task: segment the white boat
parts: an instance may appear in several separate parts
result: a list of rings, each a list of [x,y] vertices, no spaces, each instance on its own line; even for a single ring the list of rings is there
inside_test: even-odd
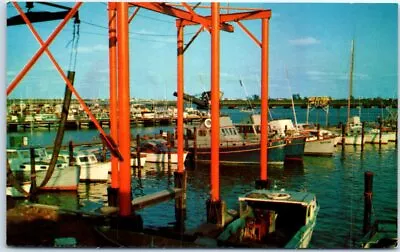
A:
[[[364,139],[365,137],[365,143],[378,144],[379,144],[379,141],[382,144],[388,144],[389,140],[389,135],[388,133],[382,132],[381,137],[381,139],[379,139],[380,137],[380,130],[378,129],[373,129],[371,130],[365,134]]]
[[[158,139],[156,140],[147,140],[142,142],[140,146],[140,149],[141,153],[145,153],[146,155],[146,162],[157,163],[167,163],[168,161],[168,155],[169,149],[168,151],[167,142],[164,140]],[[171,148],[170,153],[171,158],[170,162],[173,163],[177,163],[178,161],[178,155],[175,148]],[[183,160],[184,162],[188,153],[188,152],[184,151],[183,156]]]
[[[111,162],[99,162],[94,154],[90,152],[82,151],[74,152],[74,165],[80,166],[80,181],[93,182],[106,182],[109,178],[109,171],[111,171]],[[59,155],[59,159],[62,159],[68,162],[69,158],[69,153],[65,152],[61,152]]]
[[[332,156],[335,151],[335,147],[338,140],[337,136],[330,131],[323,129],[317,129],[313,126],[308,124],[298,124],[297,129],[301,132],[307,135],[304,152],[305,155],[331,156]]]
[[[302,192],[275,190],[263,190],[252,191],[239,198],[240,213],[239,218],[231,222],[217,238],[220,243],[232,247],[238,246],[242,247],[265,248],[287,248],[292,249],[303,248],[307,248],[310,242],[315,225],[318,212],[320,208],[314,194],[307,192]]]
[[[10,165],[11,170],[14,171],[26,171],[26,170],[30,171],[30,149],[28,148],[20,148],[18,149],[7,149],[7,158]],[[40,169],[43,170],[47,170],[48,166],[45,165],[50,161],[50,157],[47,152],[45,148],[41,147],[35,147],[34,152],[36,165],[38,170]]]
[[[130,166],[136,167],[138,166],[138,162],[136,150],[133,150],[133,153],[131,148],[131,153]],[[140,153],[140,166],[143,167],[144,167],[147,159],[147,154],[145,153]]]
[[[79,166],[65,166],[61,168],[56,167],[53,172],[47,184],[40,188],[40,190],[53,191],[77,191],[79,182],[80,170]],[[7,186],[6,194],[13,197],[24,197],[29,196],[18,191],[15,187],[11,186]],[[36,171],[36,185],[39,186],[43,181],[46,175],[47,171]],[[25,176],[29,176],[29,180],[24,182],[20,186],[26,191],[24,192],[29,192],[31,185],[30,177],[30,173],[26,173]]]

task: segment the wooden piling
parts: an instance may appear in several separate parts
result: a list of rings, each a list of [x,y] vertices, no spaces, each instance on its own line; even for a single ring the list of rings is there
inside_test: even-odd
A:
[[[198,128],[194,127],[193,149],[192,162],[193,162],[192,167],[193,168],[197,167],[196,166],[197,160],[197,129]]]
[[[342,151],[344,151],[345,147],[345,126],[346,125],[342,124]]]
[[[171,133],[169,132],[167,132],[167,141],[168,151],[167,156],[168,164],[168,168],[170,168],[171,164]]]
[[[186,129],[186,134],[184,135],[185,147],[186,152],[189,148],[188,135],[187,130]]]
[[[73,150],[73,142],[71,141],[69,141],[69,166],[70,166],[74,165]]]
[[[382,133],[382,119],[380,119],[379,122],[379,147],[381,147],[381,143]]]
[[[35,161],[35,152],[34,148],[31,147],[30,150],[30,155],[31,173],[31,183],[30,192],[30,196],[34,196],[36,192],[36,178]]]
[[[371,225],[371,220],[372,200],[373,179],[373,173],[369,171],[366,171],[364,175],[364,187],[365,185],[364,192],[364,214],[363,231],[365,235],[370,229]]]
[[[317,127],[317,138],[319,141],[320,137],[320,125],[318,122]]]
[[[141,135],[137,134],[136,139],[136,146],[137,162],[137,166],[140,171],[141,168],[140,152],[140,136]]]
[[[182,190],[182,194],[178,197],[175,198],[175,213],[176,221],[177,225],[176,226],[179,230],[184,231],[184,221],[186,218],[186,199],[187,179],[187,173],[188,172],[185,171],[181,172],[174,172],[174,180],[175,188],[183,189]]]
[[[361,152],[363,152],[364,148],[364,142],[365,132],[364,130],[365,122],[362,122],[362,126],[361,137]]]

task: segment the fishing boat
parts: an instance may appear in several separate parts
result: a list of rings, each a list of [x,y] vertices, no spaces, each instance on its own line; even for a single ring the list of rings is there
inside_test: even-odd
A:
[[[297,128],[299,131],[307,136],[306,141],[304,152],[304,155],[319,156],[332,156],[336,149],[335,148],[341,136],[337,136],[330,131],[323,129],[316,129],[313,125],[305,124],[297,124]]]
[[[307,192],[301,192],[263,189],[252,191],[239,198],[240,214],[238,218],[227,225],[223,232],[219,235],[217,239],[220,245],[232,247],[271,248],[287,248],[291,249],[304,248],[308,248],[316,222],[317,215],[319,211],[319,205],[314,194]]]
[[[7,157],[10,167],[12,171],[19,171],[21,172],[26,171],[30,171],[30,149],[26,147],[22,147],[17,149],[7,149]],[[34,147],[35,165],[36,170],[47,170],[50,160],[51,156],[47,152],[45,148],[41,147]],[[62,167],[62,163],[57,166]]]
[[[170,162],[173,163],[177,163],[178,161],[178,156],[176,148],[172,148],[167,146],[167,141],[163,139],[149,139],[151,140],[146,140],[141,142],[140,147],[140,152],[146,154],[146,162],[155,163],[167,163],[168,161],[168,156],[170,152]],[[184,162],[188,153],[188,152],[184,151],[183,156],[183,157]]]
[[[219,160],[221,164],[258,164],[260,161],[260,144],[259,139],[246,139],[241,135],[229,116],[220,116],[220,145],[219,152],[220,150]],[[189,147],[190,153],[194,153],[195,150],[197,154],[197,161],[202,162],[210,162],[211,158],[211,119],[207,119],[200,124],[200,125],[196,127],[196,136],[194,136],[195,132],[193,126],[185,128],[188,135],[189,142],[189,146],[193,146],[194,143],[194,139],[196,139],[196,151],[193,147]],[[268,164],[283,164],[285,157],[285,150],[286,142],[282,139],[270,139],[268,143]]]

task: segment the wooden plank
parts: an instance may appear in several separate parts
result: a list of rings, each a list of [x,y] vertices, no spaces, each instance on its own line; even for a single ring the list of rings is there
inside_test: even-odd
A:
[[[174,189],[169,189],[158,192],[140,197],[136,198],[132,200],[132,208],[135,210],[139,210],[151,205],[153,205],[174,198],[178,197],[182,194],[183,190],[180,188],[172,188]]]

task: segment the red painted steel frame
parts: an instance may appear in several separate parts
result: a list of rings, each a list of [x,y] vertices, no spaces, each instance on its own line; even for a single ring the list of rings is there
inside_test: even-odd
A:
[[[211,3],[212,22],[211,37],[211,202],[219,201],[220,197],[219,178],[219,160],[220,128],[220,123],[219,119],[220,115],[219,101],[220,97],[220,88],[219,84],[220,78],[220,28],[220,15],[219,10],[220,4],[215,2]]]
[[[271,16],[271,10],[257,10],[255,11],[244,12],[236,13],[224,14],[220,14],[220,21],[221,23],[245,20],[252,20],[257,19],[270,18]],[[198,21],[185,19],[182,24],[183,25],[196,25],[200,23],[196,22]],[[204,16],[203,18],[207,19],[212,18],[209,16]]]
[[[262,18],[262,37],[261,60],[261,138],[260,145],[261,143],[260,158],[260,176],[261,180],[267,180],[267,174],[268,152],[268,92],[268,39],[269,27],[268,22],[270,21],[266,18]]]
[[[9,95],[22,79],[26,74],[32,67],[43,53],[53,41],[55,38],[59,33],[65,26],[68,21],[73,17],[81,5],[83,3],[79,2],[74,5],[74,6],[68,14],[63,20],[56,28],[46,41],[25,66],[8,87],[7,90],[7,96]],[[16,2],[12,2],[12,3],[17,9],[21,10],[17,4]],[[24,22],[30,23],[29,19],[28,22],[26,21]]]
[[[183,149],[184,144],[183,135],[183,120],[184,104],[183,100],[184,88],[184,59],[183,55],[184,51],[184,27],[180,25],[177,29],[177,140],[178,168],[178,172],[183,172],[184,165],[183,154],[184,150]]]
[[[239,21],[236,21],[236,22],[239,26],[253,41],[260,47],[262,47],[262,46],[259,40]]]
[[[129,79],[129,46],[128,2],[117,2],[117,34],[118,44],[117,48],[118,52],[118,99],[119,109],[118,140],[121,154],[124,160],[120,162],[120,179],[119,202],[120,207],[119,212],[120,216],[129,216],[131,213],[131,179],[130,156],[130,102]]]
[[[140,7],[137,7],[130,17],[129,18],[128,23],[132,23],[131,22],[136,15],[140,9]]]
[[[108,5],[109,32],[109,70],[110,92],[110,134],[113,139],[116,140],[118,139],[118,119],[117,110],[118,106],[117,91],[117,41],[116,26],[117,18],[116,7],[115,3],[110,2]],[[119,188],[119,177],[118,158],[113,155],[111,157],[111,188]],[[119,144],[116,142],[117,146]]]
[[[43,41],[30,22],[22,10],[16,2],[13,2],[13,4],[21,16],[24,20],[34,36],[41,46],[41,48],[47,54],[49,58],[56,68],[68,87],[71,91],[76,97],[78,101],[101,134],[104,136],[106,135],[104,131],[97,120],[90,111],[83,100],[72,85],[68,78],[57,62],[54,57],[48,49],[46,45]],[[18,77],[14,80],[15,84],[14,88],[24,76],[35,63],[37,59],[35,61],[36,53],[35,55],[28,64],[23,69],[20,74],[20,78]],[[10,93],[11,93],[13,89],[12,87],[14,84],[9,85]],[[33,64],[29,67],[26,67],[31,64]],[[42,54],[41,52],[38,57]],[[70,12],[71,15],[74,14]],[[19,81],[15,82],[18,79]],[[37,51],[40,52],[41,50]],[[9,95],[9,93],[6,94]],[[105,139],[107,141],[109,140]]]

